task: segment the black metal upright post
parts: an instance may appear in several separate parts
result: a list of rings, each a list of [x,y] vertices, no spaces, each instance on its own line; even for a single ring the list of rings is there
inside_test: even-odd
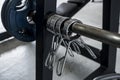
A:
[[[117,48],[103,43],[102,45],[102,49],[100,53],[100,66],[101,64],[100,68],[99,68],[87,77],[85,80],[91,80],[96,77],[102,75],[111,73],[115,73],[116,59]],[[103,0],[103,29],[106,30],[118,33],[119,27],[119,20],[120,4],[120,0]]]
[[[119,27],[119,18],[120,4],[120,0],[103,0],[103,29],[106,30],[113,32],[114,32],[118,33]],[[107,71],[104,73],[114,73],[115,71],[116,62],[116,58],[117,48],[106,44],[103,44],[103,47],[101,53],[101,65],[105,66],[106,68],[107,66]]]
[[[51,71],[46,68],[45,67],[44,65],[46,57],[49,51],[51,45],[52,39],[52,34],[47,31],[46,28],[45,24],[44,23],[44,18],[47,13],[53,11],[51,12],[55,12],[56,8],[56,0],[36,0],[36,5],[37,3],[36,10],[36,19],[35,17],[36,21],[36,80],[52,80],[52,71]]]

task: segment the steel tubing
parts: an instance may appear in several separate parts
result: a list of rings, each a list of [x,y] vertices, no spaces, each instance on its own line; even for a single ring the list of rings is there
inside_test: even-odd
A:
[[[120,34],[111,32],[98,28],[84,24],[78,23],[76,23],[71,26],[71,30],[76,33],[80,34],[87,37],[100,41],[107,44],[112,45],[116,47],[119,47],[120,49]]]

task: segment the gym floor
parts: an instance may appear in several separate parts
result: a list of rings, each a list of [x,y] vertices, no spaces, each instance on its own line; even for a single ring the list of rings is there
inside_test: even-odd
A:
[[[8,40],[5,40],[5,42],[0,42],[1,43],[0,46],[0,80],[35,80],[35,42],[27,43],[19,41],[13,38],[12,38]],[[99,67],[99,64],[84,57],[80,55],[75,54],[75,56],[74,58],[68,57],[67,60],[65,67],[65,69],[63,75],[60,77],[57,76],[55,70],[57,69],[54,69],[53,78],[53,80],[84,80],[84,78],[90,74],[93,71]],[[90,2],[80,11],[72,18],[75,18],[80,19],[83,23],[95,26],[98,26],[100,29],[102,25],[102,4],[101,2],[97,2],[93,3]],[[86,43],[90,45],[98,48],[101,49],[101,43],[97,41],[84,37],[82,37]],[[117,58],[116,68],[116,72],[120,73],[120,49],[118,49]],[[58,51],[57,54],[58,58],[59,58],[65,50],[65,48],[61,46]],[[0,32],[2,32],[6,30],[2,27],[2,23],[0,21]],[[58,0],[58,5],[63,2],[65,2],[65,0]],[[0,6],[1,8],[4,1],[4,0],[1,0],[0,2]],[[62,50],[63,52],[61,52]]]

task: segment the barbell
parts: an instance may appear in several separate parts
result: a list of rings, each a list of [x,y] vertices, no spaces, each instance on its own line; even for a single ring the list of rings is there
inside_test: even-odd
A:
[[[28,42],[34,41],[36,36],[36,26],[34,20],[35,20],[35,16],[34,18],[36,11],[36,4],[35,0],[6,0],[4,3],[3,7],[2,8],[2,14],[0,15],[2,15],[1,19],[2,17],[2,22],[7,31],[13,36],[19,40],[23,41]],[[81,23],[82,24],[78,23],[73,24],[75,25],[70,26],[70,29],[69,30],[78,34],[80,34],[99,41],[112,45],[119,47],[120,47],[120,34],[116,33],[114,33],[107,31],[91,26]],[[50,15],[47,20],[49,20],[50,17],[54,15],[55,14],[51,15]],[[64,24],[64,22],[60,23],[63,24]]]

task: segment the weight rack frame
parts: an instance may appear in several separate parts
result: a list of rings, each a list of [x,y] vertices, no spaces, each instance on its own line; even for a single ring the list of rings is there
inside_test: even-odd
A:
[[[52,12],[56,12],[56,0],[36,0],[37,5],[36,10],[37,10],[36,17],[36,49],[36,80],[52,80],[52,71],[48,70],[44,65],[44,62],[48,53],[51,43],[52,38],[52,34],[45,30],[45,24],[43,20],[44,20],[44,16],[50,11]],[[86,54],[88,53],[84,52],[85,53],[84,56],[97,62],[101,64],[102,65],[85,79],[86,80],[91,80],[97,76],[103,75],[104,74],[115,73],[116,58],[117,48],[103,43],[102,45],[102,49],[101,51],[93,47],[91,47],[93,51],[97,54],[100,54],[99,58],[96,60],[92,59],[92,57]],[[118,33],[119,27],[119,21],[120,5],[119,6],[120,0],[103,0],[103,29],[109,31]],[[2,32],[4,33],[0,33],[0,41],[1,41],[10,37],[12,37],[6,32]]]
[[[36,69],[36,80],[52,80],[52,71],[50,71],[44,67],[44,62],[46,58],[46,55],[49,53],[45,50],[49,48],[51,43],[50,39],[52,39],[51,34],[43,29],[46,27],[41,28],[44,24],[45,23],[41,24],[39,22],[41,21],[37,20],[38,24],[36,24],[38,29],[36,30],[38,30],[36,44],[36,66],[37,64]],[[95,61],[101,64],[102,65],[85,79],[86,80],[91,80],[97,76],[103,75],[104,74],[115,73],[116,58],[117,48],[106,44],[102,44],[102,50],[100,51],[98,49],[94,48],[91,48],[95,51],[94,52],[99,54],[100,52],[100,57],[96,60],[93,61]],[[119,20],[120,4],[119,6],[120,0],[103,0],[103,29],[106,30],[114,32],[117,32],[118,34],[119,26]],[[56,0],[52,0],[50,3],[49,0],[37,0],[37,6],[38,4],[37,9],[38,7],[37,11],[38,15],[35,15],[40,19],[44,17],[38,14],[41,14],[41,10],[40,10],[42,6],[41,5],[40,3],[43,2],[44,5],[45,2],[45,6],[44,7],[46,11],[46,4],[48,8],[48,5],[47,4],[51,5],[53,7],[49,7],[50,11],[56,9]],[[87,55],[87,52],[84,56],[88,57],[88,58],[92,59],[91,57]],[[40,42],[43,45],[41,46],[40,47]],[[49,36],[49,38],[48,38],[44,38],[46,37]],[[45,34],[46,32],[48,34]],[[48,39],[50,40],[48,41],[47,39]],[[45,31],[45,33],[43,32]],[[49,43],[49,47],[48,45]]]

